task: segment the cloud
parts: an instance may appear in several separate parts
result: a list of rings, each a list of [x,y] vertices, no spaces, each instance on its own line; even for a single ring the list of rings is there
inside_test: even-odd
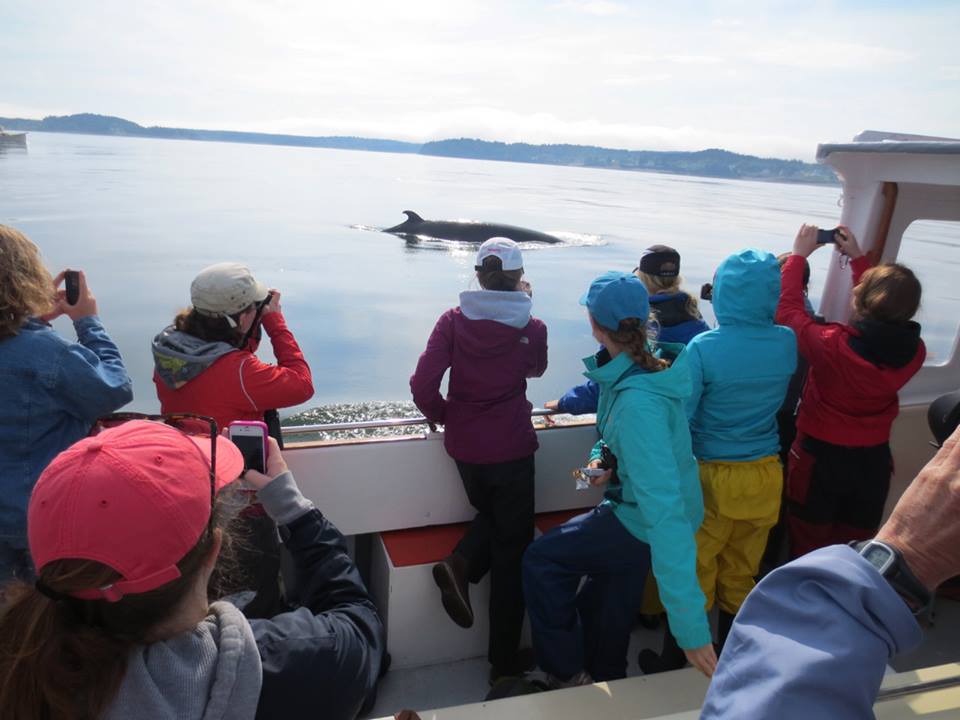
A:
[[[561,3],[560,7],[599,17],[608,17],[621,15],[627,12],[627,8],[624,4],[613,2],[609,0],[584,0],[572,1]]]
[[[871,69],[876,67],[904,63],[912,59],[912,54],[900,49],[810,37],[801,39],[780,38],[775,41],[767,41],[757,48],[744,53],[745,58],[760,63],[815,70],[832,70]]]
[[[718,28],[740,28],[746,25],[742,19],[734,18],[716,18],[712,21],[711,25]]]

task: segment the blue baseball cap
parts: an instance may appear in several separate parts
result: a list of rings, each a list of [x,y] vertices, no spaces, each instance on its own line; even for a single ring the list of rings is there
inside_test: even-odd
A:
[[[580,299],[580,304],[586,306],[591,315],[598,324],[609,330],[618,330],[621,319],[630,318],[637,318],[645,323],[650,313],[649,294],[642,281],[633,274],[615,271],[608,271],[594,280],[587,291]]]

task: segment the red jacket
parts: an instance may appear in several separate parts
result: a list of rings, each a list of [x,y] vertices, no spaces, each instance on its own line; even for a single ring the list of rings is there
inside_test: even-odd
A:
[[[780,298],[775,322],[791,327],[796,334],[799,352],[808,362],[810,366],[797,420],[797,429],[805,434],[836,445],[855,447],[879,445],[889,440],[891,426],[899,411],[898,392],[921,367],[926,355],[924,343],[919,339],[919,326],[915,323],[889,327],[880,342],[899,343],[895,350],[908,352],[905,364],[898,366],[874,362],[864,357],[862,345],[876,340],[861,328],[839,323],[817,323],[805,310],[802,290],[803,258],[792,255],[783,266]],[[858,284],[861,276],[871,265],[864,255],[852,261],[853,283]]]
[[[287,327],[282,313],[266,313],[262,319],[263,327],[270,339],[277,361],[276,365],[264,363],[250,350],[229,350],[187,382],[171,387],[155,370],[154,379],[160,404],[163,413],[190,412],[214,417],[221,430],[233,420],[262,420],[265,410],[293,406],[309,400],[313,394],[311,371],[295,339]],[[155,340],[155,357],[158,344]]]
[[[438,320],[410,381],[414,402],[429,421],[444,424],[444,445],[451,457],[462,462],[490,464],[516,460],[533,454],[539,446],[530,416],[532,407],[525,395],[527,378],[541,376],[547,368],[547,332],[544,322],[530,316],[524,327],[511,326],[492,319],[468,319],[459,307],[446,311]],[[449,367],[450,371],[448,394],[446,400],[439,393],[442,378]],[[506,298],[516,303],[523,299]],[[514,293],[500,293],[505,297]]]

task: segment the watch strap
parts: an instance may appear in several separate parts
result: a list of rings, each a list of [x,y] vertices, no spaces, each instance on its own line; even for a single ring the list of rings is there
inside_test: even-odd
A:
[[[892,587],[904,600],[914,615],[919,615],[929,607],[932,601],[932,594],[916,577],[912,572],[903,557],[902,553],[894,546],[876,540],[853,541],[849,544],[862,556],[869,545],[880,546],[892,553],[894,561],[882,575]]]

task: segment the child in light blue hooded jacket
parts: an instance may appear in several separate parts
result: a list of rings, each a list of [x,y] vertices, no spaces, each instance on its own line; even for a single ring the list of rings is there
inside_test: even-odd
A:
[[[718,639],[721,647],[736,613],[754,584],[769,532],[778,519],[782,490],[782,466],[780,462],[777,415],[796,365],[796,339],[791,329],[773,323],[780,292],[780,269],[774,254],[749,248],[725,258],[715,274],[712,300],[719,327],[692,339],[687,346],[692,389],[687,405],[694,454],[699,461],[699,475],[704,497],[704,520],[697,534],[698,578],[710,609],[716,600],[719,606]],[[685,659],[667,635],[657,671],[681,667]],[[648,673],[656,664],[650,650],[641,655],[640,666]]]

